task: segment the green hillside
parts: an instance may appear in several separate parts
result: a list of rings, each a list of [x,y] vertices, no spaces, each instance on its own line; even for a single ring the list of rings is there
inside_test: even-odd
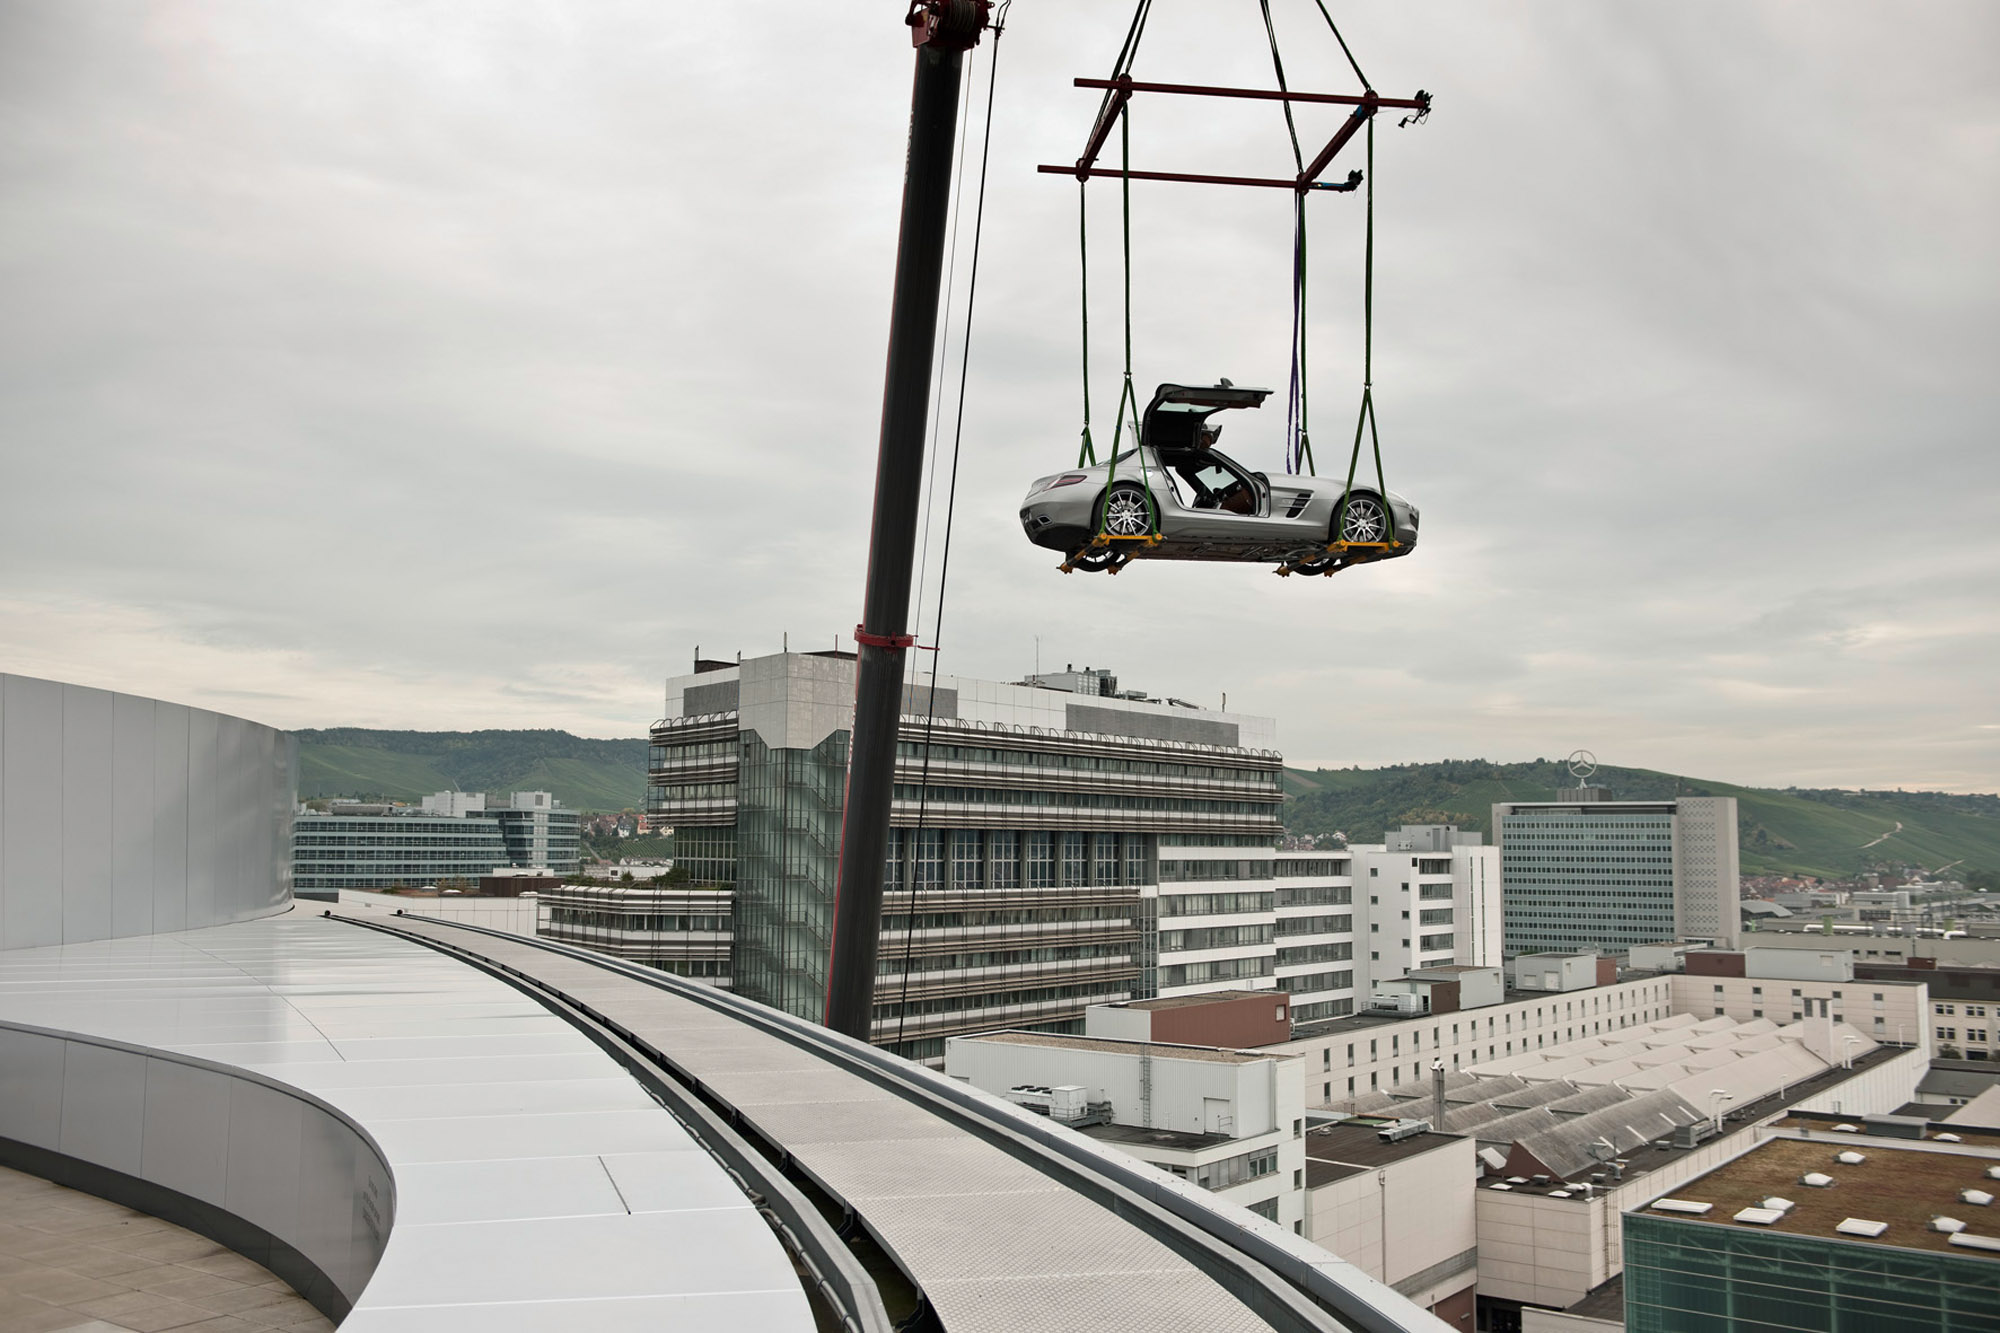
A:
[[[569,808],[591,811],[615,811],[642,806],[648,743],[643,739],[587,739],[556,730],[499,730],[468,732],[422,732],[339,728],[296,732],[300,743],[300,797],[343,796],[412,800],[447,789],[504,793],[519,790],[548,790]]]
[[[1957,862],[1964,869],[2000,872],[2000,797],[1929,792],[1756,789],[1646,770],[1604,767],[1593,778],[1620,800],[1665,799],[1676,795],[1737,797],[1743,871],[1747,874],[1792,873],[1840,878],[1878,867],[1906,865],[1933,869]],[[1545,760],[1516,764],[1455,760],[1372,769],[1287,770],[1287,828],[1293,833],[1346,833],[1354,842],[1380,841],[1384,830],[1404,823],[1447,822],[1491,834],[1491,806],[1498,801],[1551,800],[1559,787],[1574,785],[1561,763]]]

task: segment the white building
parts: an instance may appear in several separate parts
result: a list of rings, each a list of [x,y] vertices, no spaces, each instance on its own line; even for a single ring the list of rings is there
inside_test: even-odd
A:
[[[1208,1190],[1298,1234],[1304,1234],[1305,1205],[1304,1090],[1302,1061],[1282,1054],[1023,1032],[998,1032],[947,1041],[945,1074],[1039,1111],[1062,1089],[1079,1089],[1091,1123],[1078,1127],[1090,1137]]]

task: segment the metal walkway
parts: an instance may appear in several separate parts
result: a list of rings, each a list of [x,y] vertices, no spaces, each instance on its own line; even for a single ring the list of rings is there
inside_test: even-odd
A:
[[[1303,1262],[1298,1250],[1251,1231],[1170,1180],[920,1067],[733,995],[567,946],[415,917],[353,917],[335,911],[332,918],[417,939],[490,969],[657,1061],[768,1154],[795,1168],[846,1209],[923,1296],[947,1333],[1010,1333],[1023,1327],[1074,1326],[1114,1333],[1189,1327],[1215,1333],[1272,1329],[1387,1333],[1445,1326],[1341,1262]]]

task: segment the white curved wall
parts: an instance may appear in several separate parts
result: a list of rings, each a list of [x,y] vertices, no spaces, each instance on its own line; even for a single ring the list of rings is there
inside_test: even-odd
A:
[[[0,949],[72,943],[211,926],[267,915],[290,903],[290,829],[296,789],[296,740],[274,728],[202,709],[35,678],[0,674]]]

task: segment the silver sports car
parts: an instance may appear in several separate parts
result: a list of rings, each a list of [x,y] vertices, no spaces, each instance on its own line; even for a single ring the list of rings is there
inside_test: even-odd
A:
[[[1277,563],[1280,573],[1331,574],[1349,565],[1410,554],[1418,538],[1419,510],[1401,496],[1357,481],[1349,494],[1344,477],[1287,476],[1276,480],[1242,466],[1213,447],[1221,427],[1209,423],[1210,416],[1225,409],[1259,407],[1271,390],[1235,387],[1226,380],[1215,386],[1160,385],[1142,418],[1138,445],[1107,463],[1046,476],[1032,484],[1019,513],[1030,541],[1069,556],[1063,568],[1113,572],[1133,558]]]

